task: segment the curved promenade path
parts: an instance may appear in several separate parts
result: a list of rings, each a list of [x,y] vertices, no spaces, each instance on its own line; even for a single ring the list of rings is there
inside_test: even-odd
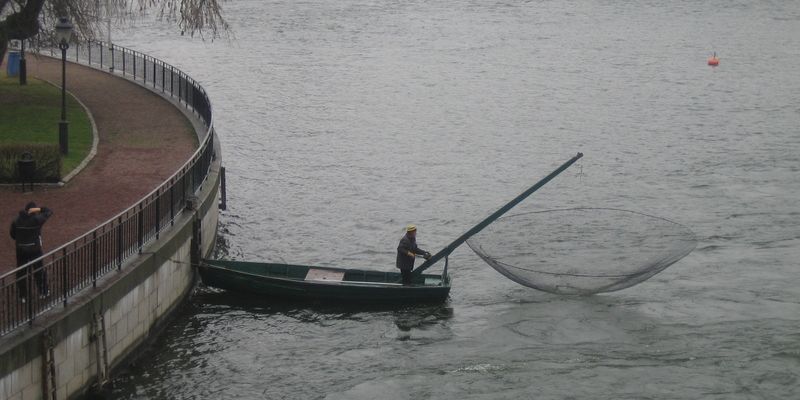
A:
[[[87,167],[63,187],[36,186],[33,192],[22,193],[19,186],[0,188],[0,222],[3,231],[0,241],[0,275],[16,267],[14,243],[9,234],[10,223],[27,202],[34,201],[39,205],[53,209],[54,214],[44,226],[42,234],[45,253],[83,234],[128,208],[161,184],[189,159],[197,147],[198,141],[190,123],[176,107],[159,96],[125,79],[86,67],[68,63],[66,88],[89,109],[95,121],[99,136],[97,154]],[[47,57],[27,56],[28,75],[59,84],[61,80],[61,62]],[[53,125],[53,134],[57,135],[58,127]]]

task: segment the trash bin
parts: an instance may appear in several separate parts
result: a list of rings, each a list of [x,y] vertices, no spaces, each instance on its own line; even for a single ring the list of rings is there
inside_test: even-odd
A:
[[[19,64],[21,56],[20,51],[12,51],[14,50],[8,52],[7,73],[8,77],[16,77],[19,73]]]
[[[25,188],[25,184],[27,181],[30,185],[32,191],[36,167],[36,163],[31,153],[25,152],[17,162],[17,169],[20,182],[22,185],[22,191],[24,192]]]

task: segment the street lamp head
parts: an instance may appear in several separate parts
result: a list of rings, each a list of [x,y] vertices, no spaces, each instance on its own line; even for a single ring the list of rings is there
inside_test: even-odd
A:
[[[73,25],[67,17],[60,17],[58,22],[55,27],[55,32],[56,40],[60,47],[65,48],[69,48],[69,42],[71,38],[73,31]]]

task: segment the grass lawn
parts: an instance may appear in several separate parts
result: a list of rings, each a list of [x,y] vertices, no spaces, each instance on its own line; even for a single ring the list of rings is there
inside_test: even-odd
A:
[[[0,73],[0,143],[51,143],[58,144],[58,124],[61,114],[61,90],[45,82],[29,77],[25,86],[20,86],[18,77],[7,77],[5,62]],[[69,156],[62,159],[62,177],[70,173],[89,153],[92,143],[92,131],[88,116],[78,102],[67,94],[67,119],[69,123]],[[69,81],[66,88],[69,89]]]

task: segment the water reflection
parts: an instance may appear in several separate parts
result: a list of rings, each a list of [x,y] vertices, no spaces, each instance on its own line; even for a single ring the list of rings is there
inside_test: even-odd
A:
[[[447,304],[411,305],[393,302],[359,303],[351,302],[334,304],[329,301],[310,299],[297,299],[274,297],[248,293],[231,292],[210,287],[200,284],[193,297],[193,303],[197,306],[211,306],[224,308],[228,311],[241,311],[262,314],[281,314],[296,317],[302,322],[309,322],[319,320],[314,315],[332,319],[352,319],[357,320],[362,314],[392,315],[398,321],[398,327],[405,327],[409,329],[453,318],[453,308]]]
[[[408,332],[414,329],[423,329],[427,326],[442,324],[453,318],[453,308],[448,305],[431,305],[429,306],[410,307],[399,311],[395,311],[393,316],[395,324],[401,331]]]

